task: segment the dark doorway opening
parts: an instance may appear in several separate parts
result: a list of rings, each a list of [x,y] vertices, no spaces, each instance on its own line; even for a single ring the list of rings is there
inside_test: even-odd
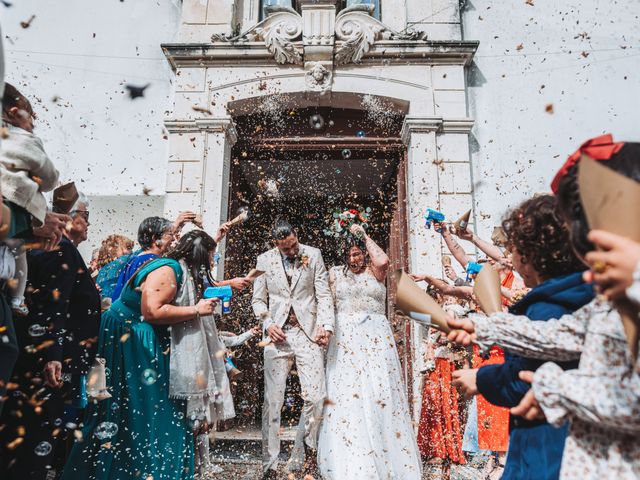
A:
[[[387,128],[374,127],[364,128],[363,112],[346,109],[310,108],[287,112],[287,125],[271,121],[268,116],[250,115],[235,118],[239,139],[232,151],[229,205],[229,219],[242,207],[248,207],[251,213],[249,220],[229,234],[224,253],[226,278],[244,275],[255,266],[257,255],[273,247],[269,234],[274,220],[281,216],[287,218],[297,230],[301,242],[321,249],[327,269],[344,262],[340,240],[325,233],[332,222],[332,213],[350,208],[371,209],[369,234],[379,245],[388,250],[391,242],[391,224],[398,210],[398,170],[405,153],[400,138],[401,117],[387,124]],[[237,416],[233,427],[259,427],[263,397],[262,349],[254,342],[235,351],[236,364],[244,373],[233,387]],[[234,298],[233,312],[222,319],[219,329],[239,333],[257,324],[251,308],[251,291]],[[295,370],[289,378],[282,417],[282,427],[297,425],[301,407],[299,384]],[[324,122],[319,130],[314,120]]]

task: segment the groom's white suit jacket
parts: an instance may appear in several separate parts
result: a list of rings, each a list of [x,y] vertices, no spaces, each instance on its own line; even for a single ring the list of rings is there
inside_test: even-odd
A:
[[[266,272],[255,281],[253,289],[252,306],[255,314],[263,323],[263,331],[273,324],[283,327],[288,318],[292,307],[300,325],[310,338],[315,339],[317,324],[328,330],[334,331],[335,320],[333,299],[328,285],[328,276],[320,250],[316,248],[300,244],[300,251],[294,265],[294,269],[290,284],[287,279],[281,255],[277,247],[258,256],[256,269]]]

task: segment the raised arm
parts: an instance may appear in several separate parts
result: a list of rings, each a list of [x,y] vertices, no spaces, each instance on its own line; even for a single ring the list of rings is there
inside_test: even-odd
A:
[[[427,274],[415,274],[410,276],[415,282],[424,281],[433,286],[443,294],[454,296],[460,298],[471,299],[473,295],[473,288],[469,286],[452,286],[445,281],[429,275]]]
[[[177,306],[172,304],[177,292],[177,281],[176,276],[172,268],[168,266],[162,266],[149,274],[142,285],[141,311],[145,321],[153,324],[164,325],[169,325],[184,322],[201,316],[213,314],[216,299],[201,299],[195,306]]]
[[[377,245],[374,240],[368,236],[362,226],[355,224],[351,228],[351,233],[364,238],[367,251],[371,262],[370,266],[371,270],[378,281],[383,282],[386,278],[389,265],[389,258],[382,248]]]
[[[456,298],[472,299],[473,295],[473,288],[469,286],[453,286],[449,284],[443,280],[433,277],[429,276],[427,282],[429,283],[439,290],[443,295],[448,295],[458,297]]]
[[[484,350],[488,350],[493,344],[498,345],[516,354],[531,358],[545,360],[566,361],[578,359],[582,352],[589,317],[593,314],[592,308],[588,307],[556,319],[545,321],[533,321],[526,317],[505,313],[497,313],[488,318],[477,314],[472,317],[475,328],[476,343]]]
[[[234,278],[225,280],[217,281],[215,282],[215,286],[225,286],[229,285],[235,290],[241,291],[250,286],[252,282],[249,278],[245,277],[236,277]]]
[[[618,370],[612,370],[612,375],[586,375],[579,370],[570,370],[564,371],[555,363],[545,363],[534,374],[533,388],[534,394],[541,406],[547,419],[551,424],[560,425],[574,418],[603,427],[609,427],[617,431],[638,435],[640,431],[640,375],[637,369],[623,374]]]
[[[220,332],[219,335],[222,342],[225,346],[231,348],[243,345],[245,343],[256,334],[258,333],[252,328],[239,335],[225,335],[224,332]],[[254,327],[257,329],[260,327]],[[259,334],[259,329],[257,331]]]
[[[445,225],[434,225],[434,228],[438,228],[449,250],[454,257],[460,264],[466,271],[467,265],[471,259],[465,252],[449,231]]]
[[[482,251],[488,256],[496,261],[501,262],[508,262],[507,258],[499,247],[488,242],[478,237],[475,233],[471,232],[470,238],[469,240]]]

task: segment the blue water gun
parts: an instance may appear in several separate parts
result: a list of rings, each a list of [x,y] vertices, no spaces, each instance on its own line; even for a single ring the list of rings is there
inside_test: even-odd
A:
[[[236,366],[232,360],[231,356],[227,354],[225,354],[225,369],[227,373],[231,379],[232,380],[236,377],[241,374],[241,372]]]
[[[428,208],[426,212],[425,219],[426,223],[425,224],[426,228],[430,229],[433,223],[441,223],[445,221],[445,215],[439,211]]]
[[[478,264],[479,263],[469,261],[467,265],[466,271],[467,275],[466,280],[469,281],[473,278],[475,278],[480,272],[483,266],[484,265]]]
[[[233,296],[233,292],[231,286],[227,285],[223,286],[215,286],[206,288],[204,292],[204,298],[217,298],[221,300],[222,304],[222,313],[225,314],[230,313],[231,309],[231,300]]]

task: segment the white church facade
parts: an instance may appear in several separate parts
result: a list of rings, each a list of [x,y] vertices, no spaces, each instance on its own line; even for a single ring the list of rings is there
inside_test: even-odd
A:
[[[437,208],[456,218],[472,207],[472,186],[468,136],[474,122],[467,114],[465,71],[479,43],[460,39],[459,14],[445,18],[448,23],[433,22],[433,4],[419,0],[402,16],[404,1],[382,0],[382,4],[317,0],[302,0],[266,6],[252,0],[231,2],[185,0],[178,42],[161,46],[176,74],[174,109],[164,123],[170,136],[165,212],[169,216],[198,205],[209,230],[231,217],[238,195],[252,208],[262,195],[259,186],[275,181],[280,199],[269,201],[271,213],[294,216],[302,224],[309,209],[326,210],[341,197],[346,202],[380,196],[396,203],[386,216],[372,199],[374,213],[386,218],[386,248],[395,249],[395,266],[416,271],[439,271],[440,260],[434,249],[434,232],[425,232],[423,215],[427,208]],[[421,334],[407,324],[405,344],[418,347]],[[309,208],[289,208],[310,196],[317,197]],[[411,368],[414,348],[405,349],[407,370]],[[241,249],[244,236],[234,239],[233,251]],[[267,214],[261,232],[274,219]],[[314,242],[314,234],[307,234],[305,241]],[[233,258],[252,258],[238,253]],[[245,192],[238,183],[249,184]]]
[[[331,210],[358,205],[372,209],[373,236],[388,249],[394,267],[441,275],[442,241],[423,225],[426,208],[439,209],[452,219],[473,208],[471,227],[486,238],[508,208],[534,193],[546,190],[557,165],[585,139],[609,131],[619,140],[638,140],[636,124],[640,86],[637,19],[640,3],[605,6],[597,0],[581,1],[579,10],[565,4],[464,0],[172,0],[164,2],[104,2],[100,0],[65,0],[61,3],[24,0],[0,11],[6,58],[6,77],[32,98],[39,117],[35,129],[66,180],[74,180],[91,199],[92,221],[86,254],[111,232],[134,237],[139,220],[150,215],[174,216],[183,209],[201,213],[210,231],[245,206],[253,213],[248,223],[232,232],[223,247],[220,276],[248,272],[257,254],[268,246],[268,225],[276,215],[288,215],[300,227],[302,240],[323,248],[329,264],[341,261],[338,245],[322,233]],[[420,331],[392,313],[415,414],[419,411]],[[261,381],[257,370],[238,385],[238,406],[253,421],[257,414],[249,384]],[[253,324],[246,297],[240,296],[228,327],[238,329]],[[149,85],[143,98],[132,100],[126,96],[125,84]],[[239,361],[247,366],[260,358],[258,348]],[[26,30],[19,23],[36,14]]]

